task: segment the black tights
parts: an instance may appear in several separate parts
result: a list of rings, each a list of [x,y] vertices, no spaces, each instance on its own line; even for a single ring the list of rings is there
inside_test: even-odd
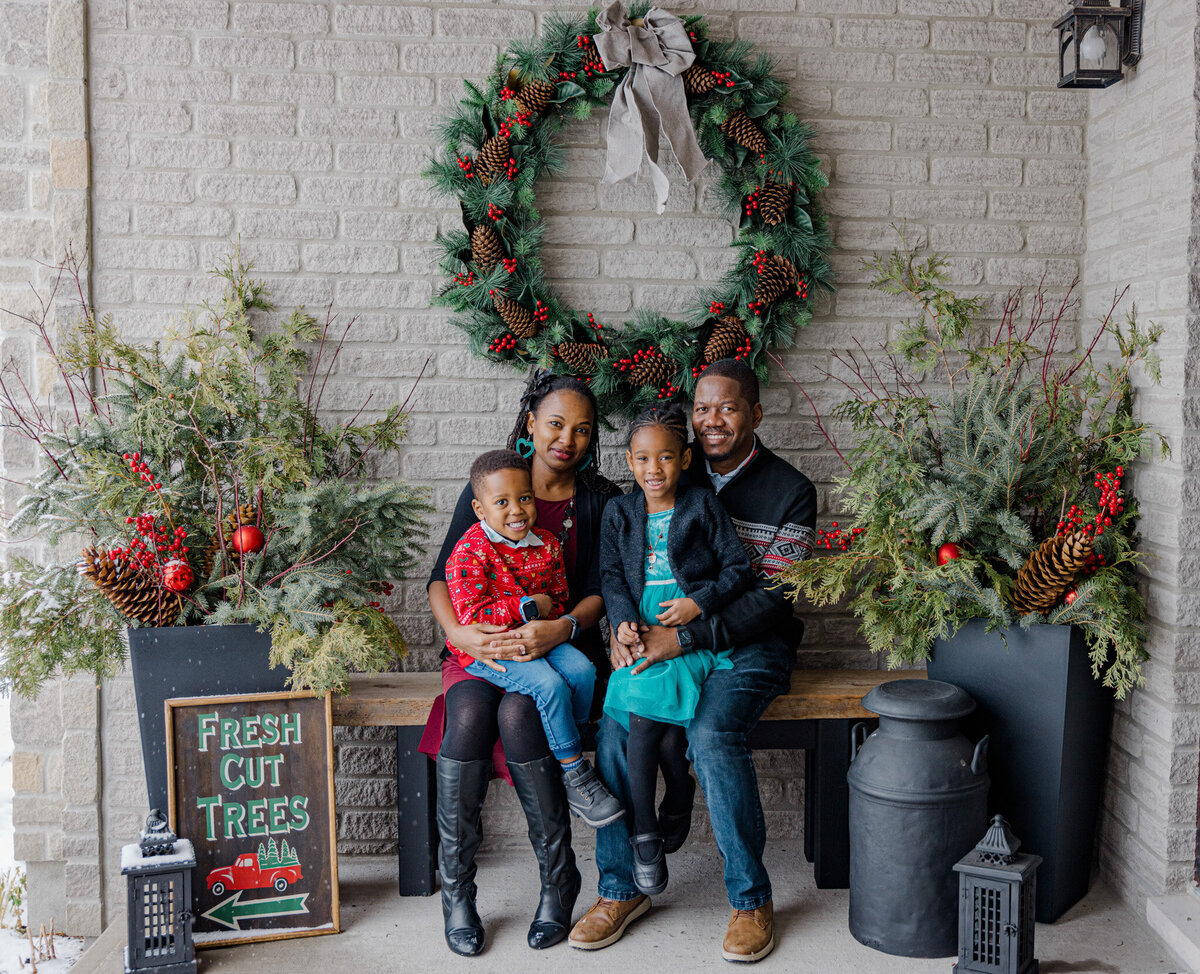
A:
[[[446,723],[441,752],[445,757],[458,761],[490,760],[497,737],[503,741],[507,761],[521,764],[551,756],[536,703],[532,698],[523,694],[507,693],[482,680],[469,679],[453,684],[445,694]]]
[[[658,771],[661,766],[665,786],[664,809],[675,814],[682,811],[681,806],[688,791],[689,763],[686,757],[687,742],[684,727],[630,714],[627,754],[630,794],[634,817],[634,834],[640,835],[659,832],[654,801]]]

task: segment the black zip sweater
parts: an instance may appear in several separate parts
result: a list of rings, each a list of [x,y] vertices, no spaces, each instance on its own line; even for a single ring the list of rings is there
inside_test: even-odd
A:
[[[803,634],[803,623],[793,616],[794,604],[780,589],[770,588],[779,573],[792,563],[808,558],[814,545],[817,504],[816,490],[809,479],[760,443],[752,460],[715,495],[730,517],[735,530],[748,555],[755,578],[755,585],[717,612],[687,624],[696,647],[720,651],[753,641],[774,631],[784,634],[794,649]],[[688,483],[700,490],[713,491],[699,443],[692,443],[693,464],[684,475]]]
[[[705,618],[729,603],[731,599],[754,583],[749,561],[729,519],[713,492],[681,486],[676,494],[667,542],[667,552],[674,577],[685,593],[697,603]],[[645,586],[647,512],[643,492],[639,489],[613,499],[604,510],[600,539],[600,566],[602,590],[609,624],[614,630],[623,622],[639,623],[640,615],[638,608]]]

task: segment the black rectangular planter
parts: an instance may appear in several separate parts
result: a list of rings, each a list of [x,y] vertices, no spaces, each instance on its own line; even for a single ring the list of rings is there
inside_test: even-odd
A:
[[[1022,842],[1021,850],[1044,857],[1037,875],[1037,921],[1051,923],[1087,893],[1094,856],[1094,837],[1104,786],[1113,694],[1092,677],[1084,635],[1077,627],[1042,625],[986,633],[983,620],[973,620],[947,641],[937,640],[927,676],[962,687],[976,700],[979,709],[963,723],[972,740],[987,732],[991,737],[989,814],[1003,813]]]
[[[164,705],[168,698],[283,691],[290,673],[285,667],[270,668],[270,636],[249,625],[227,626],[197,626],[127,629],[127,634],[139,722],[144,768],[151,807],[167,812],[168,790]]]

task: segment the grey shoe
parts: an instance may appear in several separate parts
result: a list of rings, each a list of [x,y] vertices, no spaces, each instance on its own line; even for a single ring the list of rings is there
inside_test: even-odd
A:
[[[590,763],[585,758],[580,765],[573,770],[563,772],[568,804],[572,813],[583,819],[585,823],[594,828],[600,828],[621,818],[626,813],[619,801],[609,792]]]
[[[662,835],[655,833],[648,833],[631,837],[630,842],[633,851],[632,870],[632,877],[639,892],[648,895],[657,895],[666,889],[668,881],[668,872]]]

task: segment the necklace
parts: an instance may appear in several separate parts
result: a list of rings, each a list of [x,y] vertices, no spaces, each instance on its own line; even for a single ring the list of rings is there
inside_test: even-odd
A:
[[[649,566],[654,566],[658,557],[655,544],[655,540],[661,542],[663,539],[663,534],[660,528],[656,539],[652,538],[648,535],[648,541],[650,549],[649,553],[647,557],[647,562]]]
[[[565,546],[570,529],[573,527],[576,510],[575,503],[575,490],[573,486],[572,494],[563,516],[562,527],[558,537],[561,545]]]

